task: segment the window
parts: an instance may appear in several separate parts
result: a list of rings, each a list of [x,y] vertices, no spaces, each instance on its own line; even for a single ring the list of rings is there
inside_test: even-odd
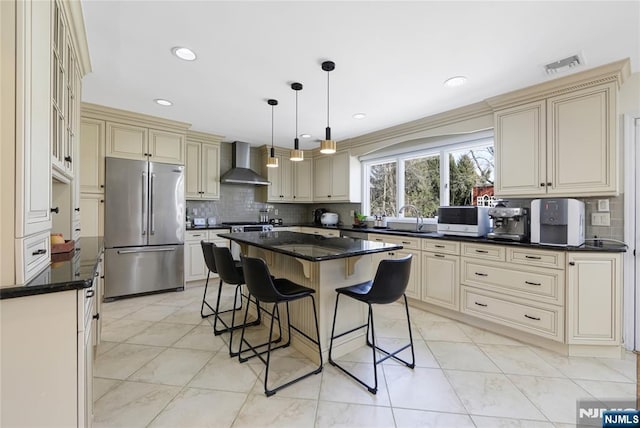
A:
[[[420,150],[408,151],[376,158],[369,158],[363,161],[365,180],[363,212],[373,215],[384,215],[394,217],[403,217],[414,215],[413,211],[398,213],[398,208],[408,204],[416,206],[423,217],[428,218],[436,217],[438,206],[455,205],[490,205],[493,201],[493,188],[494,156],[493,139],[489,137],[460,142],[440,141]]]

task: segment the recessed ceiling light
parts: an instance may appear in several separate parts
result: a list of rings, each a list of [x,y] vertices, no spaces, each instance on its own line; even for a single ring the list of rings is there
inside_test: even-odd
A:
[[[162,106],[170,106],[174,104],[170,101],[165,99],[156,99],[153,101]]]
[[[456,87],[464,85],[468,79],[464,76],[456,76],[448,79],[444,82],[444,86],[449,87]]]
[[[194,61],[196,58],[196,54],[191,50],[187,48],[183,47],[176,47],[172,48],[172,53],[179,58],[184,60],[187,61]]]
[[[302,138],[306,139],[311,138],[311,134],[306,134],[306,133],[304,134],[300,134],[300,138]]]
[[[357,120],[363,119],[367,116],[366,115],[365,113],[357,113],[352,116],[355,119],[359,119]]]

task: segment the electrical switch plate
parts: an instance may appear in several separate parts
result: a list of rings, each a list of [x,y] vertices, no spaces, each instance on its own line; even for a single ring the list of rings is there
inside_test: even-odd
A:
[[[355,212],[354,210],[350,210],[350,217],[354,218],[353,217],[355,216]]]
[[[606,213],[592,213],[592,217],[591,222],[592,226],[610,226],[610,215],[607,211]]]
[[[276,208],[274,211],[274,215],[278,215],[279,214],[279,210]]]
[[[607,199],[603,199],[605,200],[598,200],[597,203],[597,210],[600,212],[608,212],[610,211],[609,204],[609,200]]]

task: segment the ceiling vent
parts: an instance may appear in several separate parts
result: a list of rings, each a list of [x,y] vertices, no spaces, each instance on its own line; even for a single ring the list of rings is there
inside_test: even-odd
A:
[[[577,54],[548,64],[544,66],[547,75],[553,75],[559,72],[563,72],[580,65],[584,64],[583,59]]]

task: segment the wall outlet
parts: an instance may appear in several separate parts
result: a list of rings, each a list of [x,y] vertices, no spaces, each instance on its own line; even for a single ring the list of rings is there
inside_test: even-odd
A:
[[[603,199],[605,200],[598,200],[597,203],[597,211],[602,212],[608,212],[610,211],[609,204],[609,200],[607,199]]]
[[[276,215],[276,217],[279,213],[279,210],[276,208],[274,211],[274,215]]]
[[[593,226],[610,226],[610,213],[606,212],[604,213],[592,213],[591,224]]]
[[[355,215],[355,211],[354,210],[350,210],[350,216],[352,219]]]

